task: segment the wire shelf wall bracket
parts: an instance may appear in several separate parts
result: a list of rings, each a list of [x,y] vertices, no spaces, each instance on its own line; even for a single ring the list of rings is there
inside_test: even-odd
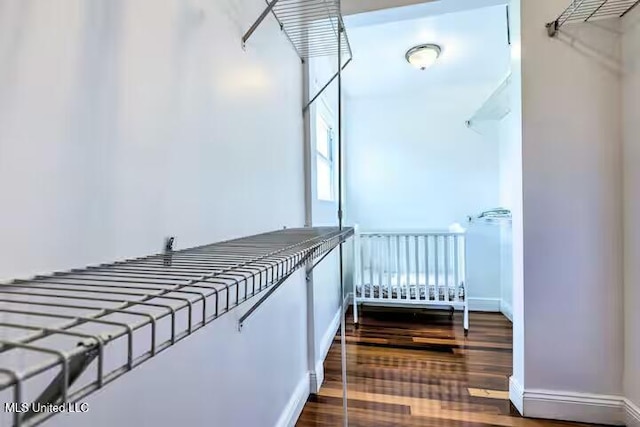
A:
[[[546,24],[547,32],[550,37],[555,37],[563,25],[570,23],[583,22],[588,22],[600,19],[611,18],[622,18],[640,4],[640,0],[572,0],[571,3],[556,20]]]
[[[338,70],[318,92],[303,108],[303,112],[307,111],[310,106],[338,76],[352,60],[353,56],[341,12],[340,0],[267,0],[267,5],[263,11],[242,37],[242,45],[245,50],[247,42],[269,14],[273,15],[300,58],[303,62],[313,57],[332,56],[338,56],[339,62]],[[347,59],[342,61],[343,55]]]
[[[484,133],[478,129],[478,124],[489,121],[497,121],[501,120],[511,112],[510,103],[510,92],[509,90],[512,78],[510,73],[500,84],[496,89],[475,112],[472,117],[465,121],[465,126],[470,129],[480,134]]]
[[[178,251],[168,247],[160,254],[51,274],[0,284],[0,401],[12,402],[18,410],[26,401],[31,409],[36,405],[71,405],[114,380],[259,294],[265,296],[243,317],[244,321],[295,271],[315,261],[314,266],[353,235],[353,228],[324,227],[287,229]],[[56,413],[31,410],[0,413],[0,424],[21,427],[37,425]]]
[[[238,322],[238,329],[241,331],[246,320],[253,315],[256,310],[297,270],[304,265],[307,265],[306,272],[306,279],[308,282],[310,273],[337,247],[346,241],[349,236],[354,235],[351,233],[341,237],[338,244],[325,251],[323,255],[314,263],[311,262],[314,256],[317,256],[318,247],[311,251],[299,260],[289,272],[285,275],[262,296],[245,314],[241,316]]]

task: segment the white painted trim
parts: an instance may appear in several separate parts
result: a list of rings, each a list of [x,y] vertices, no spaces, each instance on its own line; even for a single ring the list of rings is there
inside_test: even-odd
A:
[[[522,415],[524,411],[524,390],[522,386],[517,379],[512,375],[509,380],[509,396],[510,400],[517,410]]]
[[[322,339],[319,350],[321,356],[319,360],[323,362],[327,355],[336,334],[340,326],[341,318],[341,311],[339,307]]]
[[[345,305],[345,310],[347,309],[350,304],[352,307],[354,300],[354,294],[353,292],[349,292],[346,294]]]
[[[491,312],[501,312],[501,300],[497,298],[468,298],[469,308],[470,311]]]
[[[321,359],[317,361],[317,362],[314,368],[314,371],[310,373],[311,378],[310,379],[310,393],[317,394],[319,392],[324,380],[324,361]]]
[[[306,290],[307,320],[306,324],[307,328],[307,367],[309,374],[309,389],[312,391],[319,389],[315,368],[316,356],[316,351],[315,316],[315,297],[313,287],[314,280],[313,276],[313,272],[308,265],[305,270],[306,272]]]
[[[504,300],[500,300],[500,312],[512,322],[513,322],[513,310],[511,305]]]
[[[310,392],[315,393],[319,392],[319,391],[324,379],[324,361],[333,342],[335,336],[340,326],[341,318],[341,311],[339,307],[328,328],[323,336],[318,350],[319,354],[315,364],[314,371],[310,373],[309,384],[310,382]]]
[[[524,408],[524,417],[539,418],[610,425],[624,425],[624,398],[619,396],[544,390],[525,390],[523,398]]]
[[[309,395],[309,382],[306,375],[301,378],[301,379],[297,385],[290,399],[284,409],[274,427],[294,427],[303,409]]]
[[[636,405],[629,399],[624,399],[625,413],[625,419],[627,427],[640,427],[640,406]]]

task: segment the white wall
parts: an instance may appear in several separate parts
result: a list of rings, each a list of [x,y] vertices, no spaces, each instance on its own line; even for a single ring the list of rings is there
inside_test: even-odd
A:
[[[499,199],[499,165],[498,142],[496,138],[486,138],[465,126],[465,122],[483,102],[495,87],[494,83],[469,87],[434,89],[425,96],[371,96],[350,98],[346,115],[346,168],[347,220],[349,224],[358,224],[363,231],[446,229],[455,221],[467,227],[467,217],[497,206]],[[491,228],[480,225],[470,229],[468,237],[467,289],[472,300],[472,309],[498,311],[500,304],[500,273],[499,240]]]
[[[525,390],[545,390],[558,395],[566,391],[618,396],[622,393],[623,328],[622,267],[621,78],[612,63],[619,52],[616,32],[599,25],[578,25],[553,40],[547,36],[544,24],[555,19],[566,5],[555,0],[522,0],[523,182],[524,218],[524,324],[526,328],[524,370]],[[592,422],[609,422],[606,405],[600,419],[584,407],[595,409],[587,403],[577,411],[572,401],[555,402],[533,397],[529,402],[525,394],[524,415],[582,418]],[[550,414],[553,405],[559,412]]]
[[[244,326],[241,334],[236,331],[239,313],[221,317],[200,331],[118,379],[101,390],[82,400],[89,404],[89,412],[82,414],[57,414],[43,425],[50,427],[82,427],[89,426],[104,427],[121,426],[125,427],[204,426],[287,426],[282,417],[286,410],[295,411],[295,403],[300,410],[306,400],[308,389],[308,378],[304,356],[306,352],[305,308],[304,304],[305,292],[301,275],[297,273],[296,278],[279,290]],[[284,407],[293,403],[291,408]]]
[[[497,130],[499,145],[500,188],[499,205],[508,209],[512,212],[512,221],[501,225],[500,229],[501,253],[500,266],[501,278],[501,310],[508,318],[513,319],[514,264],[522,265],[522,254],[520,253],[517,260],[514,260],[514,239],[519,239],[521,244],[521,236],[513,232],[514,223],[519,222],[521,225],[522,197],[522,188],[521,127],[521,105],[519,56],[512,61],[512,75],[506,89],[510,112],[497,123]],[[512,22],[512,49],[519,49],[520,43],[518,34],[520,30],[514,30]],[[517,86],[514,81],[518,82]]]
[[[477,222],[467,226],[466,243],[466,289],[469,300],[469,309],[476,311],[500,311],[501,303],[501,254],[502,250],[501,243],[501,227],[493,224]]]
[[[625,355],[624,382],[625,394],[636,406],[640,408],[640,309],[640,266],[637,261],[640,257],[640,229],[637,222],[640,217],[640,172],[638,168],[640,161],[640,9],[636,9],[624,22],[623,51],[624,70],[623,81],[624,111],[624,186],[625,266],[625,288],[624,292],[625,306]],[[640,426],[640,418],[635,422]]]
[[[465,122],[491,92],[493,85],[472,87],[434,89],[424,96],[381,96],[350,98],[346,121],[346,173],[348,221],[358,223],[364,230],[445,228],[456,221],[464,224],[467,215],[497,206],[498,200],[498,145],[496,141],[485,141],[482,136],[465,127]]]
[[[149,1],[115,2],[76,2],[1,1],[2,6],[0,132],[2,153],[0,166],[3,206],[13,206],[2,210],[2,235],[13,244],[4,246],[1,278],[71,267],[160,250],[164,236],[175,235],[179,247],[300,223],[302,192],[301,178],[300,151],[300,116],[299,61],[271,22],[250,41],[247,52],[237,49],[236,39],[262,5],[258,2],[168,1],[149,10]],[[270,206],[257,216],[255,206]]]
[[[519,156],[518,144],[514,141],[513,133],[513,129],[521,128],[521,123],[518,116],[518,112],[510,111],[508,114],[497,123],[497,129],[499,145],[499,174],[500,178],[499,199],[499,204],[510,209],[514,206],[518,204],[518,194],[522,192],[515,184],[518,180],[518,175],[521,168],[521,156]],[[507,91],[513,94],[516,89],[513,84],[509,84]],[[520,103],[522,99],[510,100],[510,104]],[[511,110],[514,108],[512,104]]]
[[[507,222],[500,225],[499,237],[500,241],[500,259],[499,263],[500,279],[500,311],[509,319],[513,321],[513,276],[514,272],[513,267],[513,232],[511,223]]]
[[[511,235],[512,275],[512,289],[511,302],[513,329],[513,360],[512,364],[513,372],[509,385],[510,400],[522,414],[523,410],[523,392],[525,381],[525,351],[524,292],[524,236],[523,232],[524,224],[523,199],[523,153],[522,149],[523,139],[523,126],[522,61],[522,19],[521,0],[511,0],[509,7],[511,44],[510,48],[511,80],[509,87],[510,114],[505,118],[505,125],[500,133],[503,145],[508,144],[510,156],[502,156],[502,178],[506,176],[504,166],[509,165],[511,185],[501,185],[501,202],[509,202],[512,215]]]
[[[23,1],[0,0],[0,230],[4,243],[0,249],[0,279],[74,267],[160,251],[164,236],[176,235],[178,248],[304,223],[301,111],[301,63],[271,17],[259,28],[243,52],[239,38],[265,6],[260,0],[87,1],[83,0]],[[275,294],[239,335],[236,326],[237,313],[232,313],[89,398],[93,410],[84,416],[52,419],[50,425],[209,425],[212,416],[224,426],[273,426],[301,380],[307,380],[304,284],[299,275]]]

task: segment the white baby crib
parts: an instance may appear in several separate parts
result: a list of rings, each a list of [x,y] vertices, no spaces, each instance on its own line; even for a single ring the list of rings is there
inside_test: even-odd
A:
[[[425,308],[449,308],[453,314],[454,310],[462,310],[464,314],[464,331],[466,336],[469,329],[469,322],[465,273],[465,232],[435,231],[431,232],[357,232],[355,243],[354,323],[358,324],[358,304],[409,306],[419,306]]]

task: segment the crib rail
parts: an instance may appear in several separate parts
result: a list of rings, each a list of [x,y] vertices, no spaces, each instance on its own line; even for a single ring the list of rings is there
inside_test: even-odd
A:
[[[465,299],[465,233],[435,231],[437,232],[361,232],[356,235],[356,280],[355,295],[361,301],[393,300],[398,301],[423,303],[427,301],[436,304],[458,303]]]

